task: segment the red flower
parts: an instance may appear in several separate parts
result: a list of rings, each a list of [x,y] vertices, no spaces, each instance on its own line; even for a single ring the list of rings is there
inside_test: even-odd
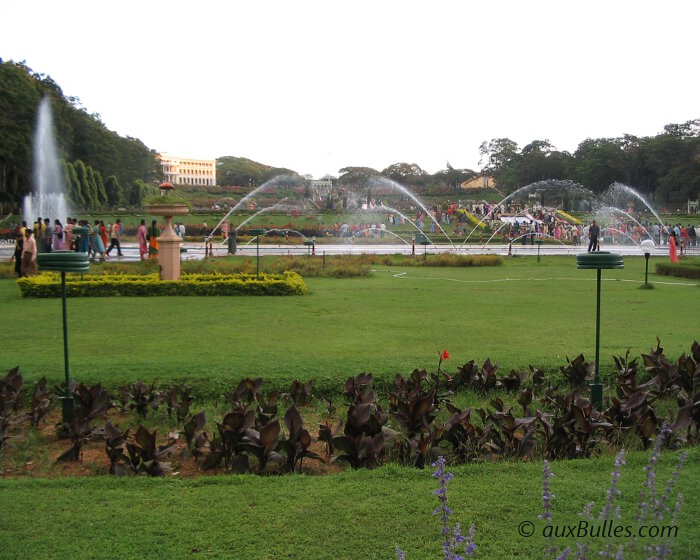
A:
[[[450,358],[449,352],[446,350],[444,350],[441,356],[441,360],[446,360]]]

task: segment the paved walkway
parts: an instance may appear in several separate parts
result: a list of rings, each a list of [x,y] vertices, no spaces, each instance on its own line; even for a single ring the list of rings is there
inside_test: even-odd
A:
[[[317,244],[315,251],[316,256],[324,255],[391,254],[411,255],[412,247],[406,244],[358,243]],[[495,254],[505,256],[509,254],[509,245],[491,243],[487,245],[467,245],[463,246],[444,244],[423,246],[417,245],[414,253],[420,256],[425,253],[434,254],[447,252],[458,254]],[[538,246],[514,244],[510,247],[511,254],[519,256],[536,256],[539,248],[540,256],[557,255],[576,255],[586,251],[585,245],[575,247],[567,245],[546,245]],[[260,244],[260,255],[306,255],[310,253],[310,248],[302,245],[268,244]],[[185,242],[182,246],[183,251],[182,256],[183,260],[205,258],[204,242]],[[108,259],[113,262],[134,261],[139,259],[137,243],[122,243],[123,257],[118,257],[114,252]],[[630,245],[611,245],[602,247],[602,249],[628,256],[639,256],[643,254],[639,247]],[[0,243],[0,261],[8,261],[13,253],[14,243]],[[256,256],[256,245],[252,243],[238,246],[237,255]],[[213,243],[214,256],[225,256],[228,248],[220,243]],[[652,256],[668,256],[667,245],[653,249]],[[695,256],[700,255],[700,246],[688,249],[687,254]]]

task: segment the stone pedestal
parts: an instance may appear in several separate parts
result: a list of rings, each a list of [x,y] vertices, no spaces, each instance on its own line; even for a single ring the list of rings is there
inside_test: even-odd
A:
[[[154,205],[146,207],[149,215],[163,216],[167,224],[160,237],[157,238],[159,246],[158,253],[158,257],[161,268],[161,280],[180,280],[180,247],[183,240],[176,235],[172,225],[172,220],[173,216],[184,215],[189,212],[187,205],[175,203],[173,204]]]

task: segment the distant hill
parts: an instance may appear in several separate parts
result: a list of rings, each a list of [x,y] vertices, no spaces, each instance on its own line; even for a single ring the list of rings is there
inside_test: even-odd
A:
[[[249,186],[260,185],[272,178],[279,175],[298,175],[297,172],[289,169],[276,167],[256,162],[247,158],[231,156],[225,156],[217,158],[217,185],[224,186]]]

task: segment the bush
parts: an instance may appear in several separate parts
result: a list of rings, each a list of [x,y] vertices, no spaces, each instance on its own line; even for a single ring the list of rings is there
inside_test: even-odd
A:
[[[222,275],[218,274],[186,274],[178,281],[162,281],[155,275],[87,275],[83,277],[71,276],[66,278],[66,292],[68,297],[153,296],[255,295],[303,295],[307,290],[302,278],[296,272],[285,272],[281,274],[262,274],[258,277],[253,274]],[[22,297],[48,298],[61,296],[61,284],[57,273],[50,273],[17,280]]]
[[[656,273],[660,275],[664,275],[691,279],[700,280],[700,259],[693,259],[677,263],[664,262],[656,264]]]

